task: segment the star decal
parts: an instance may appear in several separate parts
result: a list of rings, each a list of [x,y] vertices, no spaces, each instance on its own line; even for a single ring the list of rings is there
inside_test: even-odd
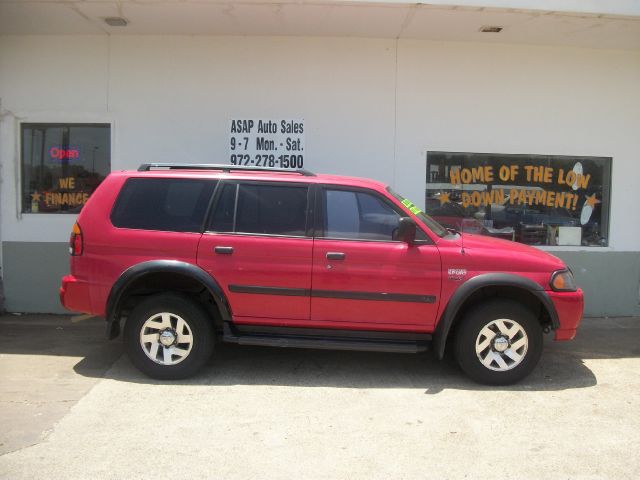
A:
[[[594,208],[596,204],[601,203],[601,201],[596,198],[596,194],[595,193],[589,196],[586,196],[587,201],[586,199],[585,205],[588,205]]]
[[[440,194],[438,198],[441,204],[441,206],[445,204],[450,202],[449,193],[445,192]]]
[[[36,191],[32,195],[31,193],[32,201],[35,202],[39,202],[41,199],[41,194]]]

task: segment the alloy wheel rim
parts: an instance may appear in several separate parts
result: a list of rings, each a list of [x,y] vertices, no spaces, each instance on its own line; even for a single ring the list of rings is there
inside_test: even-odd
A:
[[[140,331],[140,344],[147,357],[156,363],[169,366],[178,364],[188,357],[193,347],[193,335],[190,327],[186,321],[178,315],[168,312],[162,312],[153,315],[144,322]]]
[[[517,321],[510,319],[497,319],[488,323],[480,330],[475,343],[475,349],[477,357],[484,367],[494,371],[507,371],[516,367],[521,364],[525,357],[528,349],[528,337],[523,327]]]

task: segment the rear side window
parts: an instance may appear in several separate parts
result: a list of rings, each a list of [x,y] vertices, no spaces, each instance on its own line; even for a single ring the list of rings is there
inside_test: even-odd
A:
[[[304,186],[247,184],[233,185],[225,185],[217,201],[210,230],[220,232],[229,232],[279,235],[292,236],[305,236],[306,228],[307,197],[308,187]]]
[[[217,182],[209,180],[188,179],[140,178],[132,178],[127,181],[121,191],[111,215],[111,220],[114,226],[121,228],[183,232],[200,232],[212,193]]]

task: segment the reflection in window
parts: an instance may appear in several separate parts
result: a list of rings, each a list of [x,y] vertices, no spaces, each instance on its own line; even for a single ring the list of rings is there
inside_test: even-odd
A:
[[[24,123],[21,129],[22,199],[22,213],[78,213],[91,194],[110,171],[110,124],[34,124]]]
[[[234,222],[235,204],[237,189],[237,184],[225,184],[217,201],[216,209],[214,212],[212,221],[210,227],[211,231],[222,232],[234,232]]]
[[[611,178],[611,158],[589,157],[427,152],[426,211],[444,226],[466,232],[503,238],[533,245],[567,245],[608,246],[609,205]]]
[[[304,236],[306,227],[307,193],[309,188],[294,186],[257,185],[248,185],[240,184],[238,191],[235,232],[295,236]]]
[[[304,186],[257,184],[226,184],[218,196],[209,229],[216,232],[228,232],[292,236],[302,237],[306,235],[308,187]]]
[[[400,215],[380,199],[367,193],[339,190],[328,190],[324,191],[325,214],[324,236],[330,238],[377,240],[389,241],[393,240],[393,233],[397,229]]]

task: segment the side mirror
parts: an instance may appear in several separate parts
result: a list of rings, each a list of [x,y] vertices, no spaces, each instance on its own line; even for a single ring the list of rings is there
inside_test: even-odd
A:
[[[415,242],[416,234],[416,230],[417,226],[414,220],[408,217],[401,217],[399,220],[397,232],[397,240],[405,242],[410,245],[413,245]]]

